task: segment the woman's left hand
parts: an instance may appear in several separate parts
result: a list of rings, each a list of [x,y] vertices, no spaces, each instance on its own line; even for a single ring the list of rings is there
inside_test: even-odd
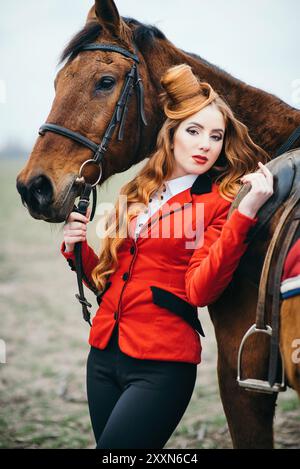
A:
[[[242,184],[249,183],[251,184],[251,189],[239,204],[238,209],[240,212],[251,218],[255,218],[258,211],[273,194],[273,175],[266,166],[259,162],[258,164],[260,168],[259,170],[253,173],[249,173],[241,178]]]

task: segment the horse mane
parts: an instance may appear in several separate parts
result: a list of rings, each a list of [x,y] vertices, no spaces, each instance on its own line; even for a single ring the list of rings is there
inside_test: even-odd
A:
[[[202,57],[194,53],[188,52],[181,49],[180,49],[183,53],[194,59],[195,59],[203,64],[208,66],[209,68],[230,79],[230,80],[234,80],[235,79],[231,74],[227,72],[223,69],[214,64],[213,64]],[[239,78],[239,82],[244,84],[247,85],[245,82],[240,79]]]
[[[146,45],[149,47],[153,46],[156,39],[160,39],[165,40],[167,39],[163,32],[155,26],[151,25],[147,25],[142,23],[135,19],[131,18],[122,18],[129,27],[133,26],[133,38],[136,44],[142,53]]]
[[[77,56],[82,47],[94,41],[101,36],[103,29],[102,25],[97,21],[91,21],[86,24],[70,41],[63,50],[59,60],[59,65],[69,57],[71,61]],[[132,31],[134,42],[142,54],[146,49],[148,50],[152,47],[154,47],[156,39],[167,40],[165,34],[155,26],[142,23],[135,19],[130,17],[122,17],[123,21],[129,26]],[[187,52],[180,49],[179,50],[190,57],[199,61],[218,72],[226,75],[232,79],[231,75],[222,69],[211,63],[194,53]]]
[[[86,24],[70,41],[63,50],[58,63],[60,64],[69,57],[72,61],[77,56],[83,46],[95,41],[101,35],[103,28],[101,24],[97,21],[91,21]],[[154,45],[155,39],[161,39],[165,40],[166,36],[156,27],[152,25],[146,25],[132,18],[126,18],[122,17],[123,21],[132,29],[134,42],[142,53],[146,46],[148,48]]]

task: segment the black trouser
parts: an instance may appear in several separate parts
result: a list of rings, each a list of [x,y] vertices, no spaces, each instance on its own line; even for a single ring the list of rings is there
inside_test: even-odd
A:
[[[185,411],[192,395],[196,379],[197,365],[190,363],[166,361],[137,359],[124,354],[118,347],[118,328],[116,327],[106,349],[102,350],[92,347],[89,354],[87,364],[87,393],[91,420],[98,448],[110,449],[115,448],[145,449],[154,448],[163,448],[177,426]]]

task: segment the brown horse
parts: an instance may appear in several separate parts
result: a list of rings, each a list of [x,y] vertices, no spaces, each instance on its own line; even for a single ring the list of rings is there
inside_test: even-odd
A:
[[[56,95],[47,122],[60,125],[79,133],[96,142],[101,139],[112,115],[126,75],[132,65],[132,60],[112,51],[79,51],[83,46],[90,43],[114,44],[139,55],[139,72],[144,84],[145,98],[145,109],[148,125],[137,132],[135,125],[139,117],[135,97],[130,102],[124,130],[124,140],[120,143],[114,135],[103,163],[103,182],[112,175],[123,171],[147,157],[155,144],[158,130],[164,120],[158,97],[160,90],[160,77],[167,67],[186,62],[201,79],[209,82],[228,102],[238,118],[246,124],[254,141],[271,154],[285,141],[294,129],[300,125],[300,112],[274,96],[244,83],[199,57],[176,48],[157,28],[144,25],[133,19],[121,18],[113,0],[96,0],[95,5],[89,12],[86,24],[65,49],[61,60],[67,60],[55,79]],[[236,381],[237,361],[237,351],[244,332],[254,323],[257,297],[257,280],[259,276],[259,259],[264,257],[270,237],[276,223],[276,215],[268,231],[252,245],[252,257],[247,270],[234,278],[229,287],[218,301],[208,308],[215,328],[218,347],[218,370],[221,395],[234,446],[238,448],[263,448],[272,447],[273,441],[272,427],[276,396],[251,393],[238,388]],[[37,140],[28,162],[17,178],[17,188],[31,215],[35,218],[54,223],[63,222],[70,211],[79,192],[79,188],[75,183],[81,164],[91,156],[90,150],[68,138],[49,132]],[[266,374],[268,349],[267,344],[256,338],[250,354],[246,354],[245,366],[247,373],[257,376]],[[296,304],[284,308],[289,310],[287,321],[294,324],[293,312]],[[295,298],[294,303],[300,302]]]

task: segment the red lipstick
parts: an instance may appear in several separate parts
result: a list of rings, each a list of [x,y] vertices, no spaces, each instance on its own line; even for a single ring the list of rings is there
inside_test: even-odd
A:
[[[192,158],[199,164],[205,164],[208,160],[208,158],[204,156],[198,155],[194,155]]]

